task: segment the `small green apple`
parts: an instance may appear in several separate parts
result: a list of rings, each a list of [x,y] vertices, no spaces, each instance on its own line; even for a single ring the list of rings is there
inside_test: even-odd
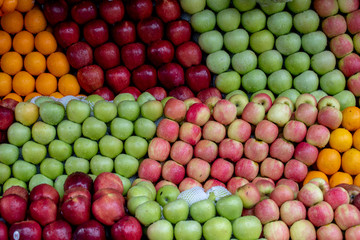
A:
[[[99,155],[95,155],[95,156],[91,158],[90,163],[90,169],[92,173],[93,174],[97,176],[98,175],[104,172],[112,172],[114,167],[114,163],[112,159],[111,158]]]
[[[57,129],[57,133],[59,140],[61,140],[69,144],[71,144],[80,137],[81,137],[82,133],[82,126],[78,123],[73,122],[68,120],[64,120],[58,124]]]
[[[120,154],[115,158],[114,162],[115,172],[121,175],[122,176],[129,178],[135,175],[137,172],[139,166],[139,162],[135,157],[125,154]]]
[[[292,86],[293,80],[292,76],[287,70],[283,69],[281,69],[270,74],[268,78],[268,88],[274,93],[278,95],[286,90],[290,89]]]
[[[83,158],[89,160],[98,153],[98,144],[96,141],[88,139],[89,138],[80,137],[75,141],[73,146],[74,152],[77,157]]]
[[[24,126],[24,125],[18,122],[15,122],[8,128],[7,133],[7,138],[9,143],[18,147],[20,147],[25,143],[31,139],[31,130],[28,126]]]
[[[35,187],[38,185],[43,184],[47,184],[51,186],[53,186],[53,181],[45,176],[41,174],[37,174],[35,175],[30,179],[29,184],[29,189],[30,191]]]
[[[25,143],[22,148],[22,155],[24,160],[31,163],[35,164],[39,164],[45,158],[47,154],[47,150],[45,146],[41,144],[37,143],[33,141],[29,141]]]
[[[9,166],[2,163],[0,163],[0,184],[4,184],[6,181],[7,180],[10,178],[11,174],[11,168]]]
[[[35,165],[22,160],[18,160],[13,164],[12,168],[12,172],[14,177],[22,181],[27,182],[37,173],[37,169]]]
[[[202,33],[210,31],[214,29],[216,24],[216,16],[213,11],[209,10],[210,9],[205,9],[205,10],[198,12],[192,15],[191,18],[190,22],[193,29],[197,32]]]
[[[226,94],[239,89],[241,85],[241,78],[239,74],[235,71],[229,71],[220,74],[216,76],[215,80],[215,84],[216,88],[220,90],[220,92],[224,93]]]
[[[125,140],[133,134],[133,131],[134,127],[133,122],[123,118],[116,118],[111,122],[110,127],[110,129],[111,135],[123,141]]]
[[[55,159],[51,158],[46,158],[41,162],[40,167],[40,173],[49,178],[53,180],[55,180],[58,176],[62,175],[64,171],[64,167],[63,163]]]
[[[49,143],[48,149],[49,155],[50,157],[62,162],[69,158],[72,154],[72,146],[69,144],[63,141],[56,139]]]
[[[232,68],[240,74],[243,75],[253,70],[257,67],[257,57],[255,53],[253,51],[249,50],[245,50],[245,51],[238,53],[237,53],[232,57],[231,62]]]
[[[65,163],[65,171],[67,175],[69,175],[75,172],[79,172],[88,173],[90,169],[90,165],[89,161],[83,158],[80,158],[72,156],[68,158]]]
[[[262,70],[258,69],[255,69],[245,74],[242,78],[242,87],[249,93],[253,93],[260,90],[265,89],[267,83],[267,79],[266,75]]]
[[[16,146],[11,144],[5,143],[1,143],[0,146],[0,162],[7,165],[12,165],[17,159],[18,161],[19,153],[19,148]]]

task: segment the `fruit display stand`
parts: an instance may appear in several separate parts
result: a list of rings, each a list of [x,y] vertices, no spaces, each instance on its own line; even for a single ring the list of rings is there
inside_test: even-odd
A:
[[[360,17],[359,0],[121,0],[90,1],[69,0],[5,0],[0,2],[0,69],[0,239],[307,239],[360,239],[360,131],[359,85],[360,77]]]

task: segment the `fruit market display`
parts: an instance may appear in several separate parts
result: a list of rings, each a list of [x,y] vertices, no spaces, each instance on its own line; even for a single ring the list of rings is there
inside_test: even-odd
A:
[[[360,239],[360,110],[359,105],[360,87],[360,0],[143,0],[67,1],[0,0],[0,98],[0,239],[315,239]]]

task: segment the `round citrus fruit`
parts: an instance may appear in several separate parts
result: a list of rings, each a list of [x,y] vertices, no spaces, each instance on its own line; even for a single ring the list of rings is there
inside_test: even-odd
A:
[[[341,165],[341,156],[339,152],[337,150],[328,148],[324,148],[319,152],[318,157],[316,163],[317,167],[319,170],[327,175],[331,175],[335,173],[340,169]]]
[[[33,76],[27,72],[25,71],[19,71],[13,78],[13,89],[15,92],[16,93],[21,96],[25,96],[29,94],[34,91],[35,87],[35,80]]]
[[[342,125],[343,127],[350,131],[354,131],[360,128],[360,110],[358,107],[354,106],[352,106],[345,108],[342,112],[343,116]]]
[[[340,152],[344,152],[351,148],[353,139],[352,135],[349,130],[348,130],[344,128],[337,128],[331,132],[330,137],[329,143],[331,147],[331,148],[335,149]]]
[[[337,172],[331,176],[329,180],[329,184],[331,188],[332,188],[340,184],[344,183],[349,184],[353,184],[353,179],[350,174],[342,172]]]

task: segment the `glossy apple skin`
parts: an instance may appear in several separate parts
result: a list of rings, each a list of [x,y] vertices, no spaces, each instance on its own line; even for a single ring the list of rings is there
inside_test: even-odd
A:
[[[166,89],[170,90],[174,88],[175,87],[183,85],[185,83],[184,76],[184,71],[182,67],[178,64],[173,62],[165,64],[158,69],[158,78],[160,82]]]
[[[32,220],[26,220],[28,221],[23,221],[15,223],[11,226],[9,230],[9,234],[10,240],[20,239],[33,240],[41,240],[42,230],[40,225],[36,222]],[[15,238],[14,235],[15,233],[15,237],[19,235],[14,232],[18,232],[21,237],[22,238]]]
[[[111,91],[108,87],[104,86],[105,87],[101,87],[94,91],[93,94],[96,94],[104,98],[104,100],[108,101],[112,101],[113,100],[115,96],[113,92],[114,91]]]
[[[47,184],[40,184],[33,188],[31,192],[30,193],[30,197],[29,195],[30,202],[37,200],[44,197],[50,198],[55,204],[58,204],[60,199],[60,198],[59,194],[55,188]]]
[[[169,40],[176,46],[188,41],[191,39],[191,28],[190,23],[185,20],[176,20],[167,24],[166,29],[166,35]]]
[[[153,42],[148,46],[147,51],[147,57],[151,62],[153,64],[156,66],[160,66],[161,64],[168,63],[172,61],[174,57],[174,48],[170,41],[164,40],[158,40]]]
[[[145,43],[148,44],[154,41],[162,39],[164,35],[164,27],[163,23],[159,18],[155,17],[150,17],[140,21],[137,25],[137,34],[140,39]]]
[[[64,202],[63,203],[61,207],[61,214],[67,222],[68,222],[72,225],[79,225],[86,222],[90,219],[91,205],[91,203],[88,198],[85,197],[81,195],[69,199]]]
[[[85,42],[77,42],[67,48],[66,55],[69,63],[73,68],[78,69],[91,64],[93,63],[93,51],[89,44]]]
[[[62,22],[56,25],[54,29],[54,35],[57,40],[58,44],[62,45],[61,46],[61,47],[66,48],[75,43],[79,41],[80,37],[80,31],[79,27],[75,22],[71,21],[66,21],[68,22]]]
[[[117,45],[121,46],[125,45],[129,43],[135,42],[136,38],[136,28],[133,22],[126,20],[114,24],[116,25],[114,25],[111,29],[111,35],[114,41]]]
[[[71,16],[74,21],[79,24],[84,24],[91,20],[95,19],[97,17],[98,11],[97,13],[97,8],[94,2],[90,1],[82,1],[78,3],[71,8]]]
[[[94,20],[89,21],[91,22],[86,23],[83,29],[83,34],[86,41],[93,47],[99,46],[100,45],[106,42],[109,38],[109,31],[108,26],[105,21],[104,21],[100,19],[96,19]]]
[[[88,65],[78,70],[77,74],[77,78],[80,85],[87,93],[91,93],[97,89],[103,86],[104,82],[104,73],[102,69],[97,65]]]
[[[177,19],[180,18],[181,13],[181,9],[178,1],[174,0],[159,0],[155,2],[155,9],[157,16],[159,16],[163,22],[167,23],[169,22]]]
[[[46,18],[48,22],[52,25],[54,25],[65,20],[66,20],[68,13],[68,6],[66,2],[67,1],[61,0],[57,1],[53,0],[51,1],[46,1],[44,5],[43,11]]]
[[[121,48],[121,58],[125,66],[130,70],[132,70],[144,64],[145,61],[146,49],[145,45],[139,42],[137,43],[131,43],[126,45]]]
[[[58,220],[49,224],[43,228],[42,237],[45,240],[56,240],[54,239],[70,240],[72,235],[72,229],[70,225],[70,224],[65,221],[61,220]]]
[[[169,96],[172,96],[180,100],[185,101],[187,99],[195,97],[194,93],[186,86],[180,86],[173,89],[169,92]]]
[[[167,97],[167,93],[166,91],[163,87],[159,87],[157,86],[146,90],[146,92],[148,92],[153,95],[156,99],[156,100],[160,101],[166,97]]]
[[[127,68],[123,66],[117,66],[117,67],[107,70],[105,74],[105,80],[108,86],[113,90],[115,94],[117,94],[122,90],[129,86],[130,84],[131,74]]]
[[[133,95],[136,101],[137,99],[141,93],[140,90],[135,87],[131,86],[129,86],[124,89],[119,92],[122,93],[129,93]]]
[[[148,89],[156,86],[157,80],[157,74],[156,70],[152,65],[144,64],[133,70],[131,77],[132,83],[142,92],[143,92]]]
[[[185,74],[185,81],[188,87],[193,91],[197,93],[198,92],[202,90],[206,89],[210,87],[211,80],[211,76],[210,72],[206,66],[204,65],[198,65],[196,66],[192,66],[186,69]]]
[[[118,176],[113,173],[106,172],[102,172],[104,173],[99,174],[95,180],[94,183],[94,192],[96,192],[101,189],[106,188],[112,188],[118,190],[122,195],[123,191],[123,185],[121,180]]]
[[[74,187],[65,191],[62,199],[61,200],[62,203],[69,199],[73,198],[80,195],[86,197],[90,202],[91,200],[91,193],[86,189],[82,187]]]
[[[99,222],[103,224],[108,226],[112,226],[113,224],[124,216],[125,216],[125,211],[123,199],[122,195],[121,197],[117,194],[111,194],[111,193],[102,196],[94,201],[92,205],[92,213]]]
[[[115,44],[111,42],[108,42],[96,48],[94,52],[94,56],[95,60],[104,70],[112,68],[117,66],[120,65],[120,51],[116,44]]]
[[[86,222],[85,222],[77,227],[74,232],[73,235],[73,240],[80,240],[84,239],[93,240],[105,240],[106,238],[106,234],[104,226],[95,220],[90,220]]]
[[[126,5],[126,12],[131,19],[136,21],[144,19],[150,17],[152,13],[153,9],[153,4],[151,0],[135,0],[131,1],[128,1]]]
[[[6,225],[3,221],[0,221],[0,239],[8,239],[8,229]]]
[[[25,188],[18,186],[14,185],[16,186],[13,186],[9,188],[4,192],[2,196],[3,196],[3,197],[7,195],[14,194],[19,196],[23,198],[27,201],[29,200],[29,194],[27,190]]]
[[[202,57],[202,53],[200,48],[196,43],[191,41],[188,41],[178,46],[175,54],[178,61],[183,67],[188,68],[192,66],[198,65],[201,63]]]
[[[11,125],[14,122],[15,118],[14,111],[8,108],[0,106],[0,121],[1,119],[0,126],[0,130],[2,131],[6,131]]]
[[[124,16],[125,12],[125,8],[123,2],[120,0],[104,0],[106,1],[101,1],[99,5],[99,11],[100,15],[107,23],[112,24],[113,24],[122,20]]]
[[[26,200],[19,196],[14,194],[11,194],[4,197],[0,200],[0,214],[4,220],[10,224],[12,224],[25,220],[27,208],[27,204]]]
[[[57,216],[57,206],[51,199],[47,198],[41,198],[37,200],[32,202],[31,203],[29,207],[30,216],[35,220],[42,226],[45,226],[50,223],[55,221]]]
[[[111,227],[111,235],[113,239],[124,240],[140,240],[142,236],[142,229],[141,225],[137,219],[131,216],[125,216],[122,218],[116,223]]]
[[[65,181],[64,186],[64,191],[66,191],[69,189],[76,187],[82,187],[86,189],[91,192],[93,187],[93,181],[91,177],[87,174],[80,172],[77,172],[70,174]]]

